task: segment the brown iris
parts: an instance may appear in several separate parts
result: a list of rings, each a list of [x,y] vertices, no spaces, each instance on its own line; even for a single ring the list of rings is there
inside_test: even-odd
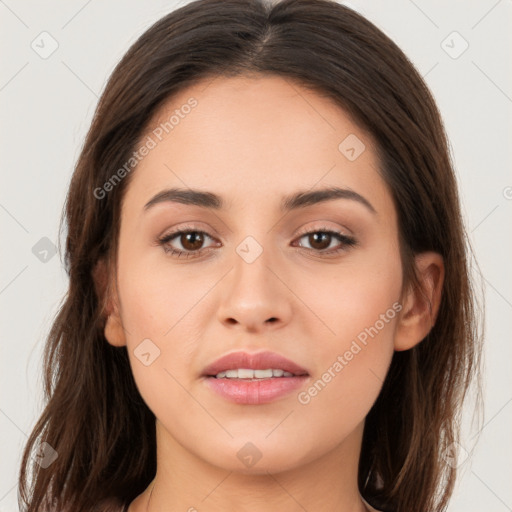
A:
[[[204,242],[204,236],[201,232],[192,232],[184,233],[180,235],[180,241],[185,249],[191,251],[199,250]],[[191,244],[188,247],[187,244]]]

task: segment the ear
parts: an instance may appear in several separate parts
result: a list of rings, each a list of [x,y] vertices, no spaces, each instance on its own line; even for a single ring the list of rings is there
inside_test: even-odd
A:
[[[435,323],[440,306],[444,276],[444,265],[442,256],[434,252],[426,252],[415,256],[415,263],[420,289],[416,289],[411,286],[402,301],[403,307],[396,327],[394,347],[396,351],[408,350],[421,342],[428,334]]]
[[[126,338],[122,321],[119,311],[119,305],[117,289],[114,275],[110,270],[105,259],[100,259],[94,267],[92,274],[99,303],[102,305],[102,313],[106,318],[104,330],[105,337],[110,344],[118,347],[126,345]]]

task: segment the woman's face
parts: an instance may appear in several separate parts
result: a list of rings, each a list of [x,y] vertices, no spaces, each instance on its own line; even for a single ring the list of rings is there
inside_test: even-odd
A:
[[[210,79],[182,92],[159,111],[139,146],[140,162],[133,173],[123,201],[117,267],[117,306],[126,337],[113,343],[126,344],[135,381],[145,402],[155,414],[164,444],[178,447],[218,467],[253,473],[291,469],[342,447],[346,454],[358,445],[364,419],[378,395],[393,354],[402,281],[396,214],[390,193],[378,172],[378,163],[371,139],[335,103],[280,77]],[[252,354],[271,351],[303,368],[308,375],[268,378],[268,372],[253,374],[259,381],[243,380],[252,374],[241,372],[237,380],[204,376],[205,369],[222,356],[240,351]],[[281,368],[285,363],[262,361],[260,370]],[[327,200],[319,191],[336,188],[343,191]],[[181,198],[169,193],[170,188],[183,191]],[[178,229],[193,233],[170,237]]]

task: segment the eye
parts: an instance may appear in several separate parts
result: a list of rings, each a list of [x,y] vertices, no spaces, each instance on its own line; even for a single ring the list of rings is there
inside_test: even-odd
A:
[[[179,257],[184,256],[188,258],[197,256],[204,251],[211,248],[210,247],[204,248],[202,247],[206,239],[214,240],[206,232],[192,229],[180,229],[166,235],[158,239],[159,244],[162,246],[165,252]],[[175,243],[179,243],[182,248],[176,248],[171,245],[170,242],[176,240]]]
[[[357,243],[354,238],[343,233],[327,229],[328,228],[321,228],[303,233],[298,240],[305,238],[310,246],[306,248],[321,255],[327,255],[336,254],[353,246]],[[332,242],[339,243],[332,248]]]
[[[214,240],[208,233],[200,230],[185,227],[167,234],[162,237],[158,238],[158,244],[162,246],[165,252],[171,255],[178,257],[192,258],[201,256],[203,252],[211,250],[215,246],[203,247],[207,239]],[[331,230],[327,228],[321,228],[303,233],[297,240],[306,239],[310,247],[306,247],[300,243],[299,247],[303,247],[309,251],[322,256],[326,256],[334,255],[351,247],[358,243],[354,238],[343,233]],[[182,247],[176,247],[172,244],[177,244]],[[333,241],[335,245],[333,249]]]

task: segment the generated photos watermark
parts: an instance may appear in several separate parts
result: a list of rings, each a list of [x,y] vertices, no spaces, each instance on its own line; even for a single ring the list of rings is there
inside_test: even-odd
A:
[[[351,343],[350,348],[345,351],[342,355],[338,355],[336,359],[322,375],[319,379],[318,379],[306,390],[300,392],[297,396],[298,401],[303,405],[309,404],[313,398],[319,394],[349,363],[358,354],[368,345],[369,338],[373,339],[402,309],[402,305],[397,301],[384,313],[380,314],[379,318],[373,325],[362,330]]]
[[[194,97],[190,97],[186,103],[175,109],[172,115],[165,121],[159,124],[150,134],[146,136],[145,140],[126,162],[100,187],[96,187],[93,192],[94,197],[99,200],[104,199],[136,166],[140,162],[157,146],[159,142],[177,126],[199,103]]]

